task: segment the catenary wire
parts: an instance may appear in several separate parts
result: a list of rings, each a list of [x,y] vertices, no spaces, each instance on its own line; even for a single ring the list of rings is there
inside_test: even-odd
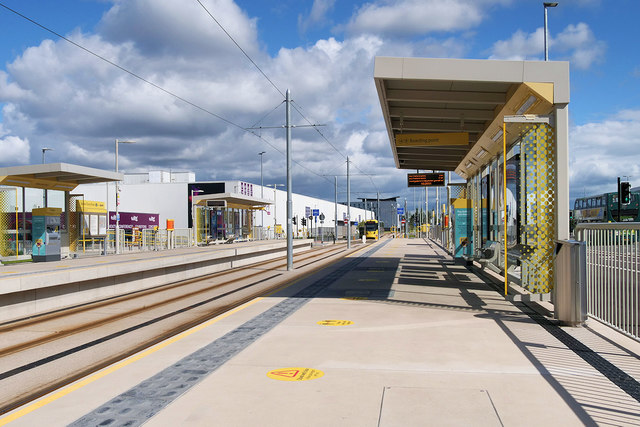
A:
[[[135,73],[108,59],[96,53],[74,41],[47,27],[19,12],[11,8],[0,2],[0,6],[4,8],[50,33],[73,45],[91,55],[113,66],[139,80],[144,82],[165,93],[228,124],[241,130],[252,134],[264,142],[280,154],[284,155],[286,154],[262,136],[235,123],[170,91]],[[311,173],[330,182],[327,178],[303,165],[294,159],[294,163]]]
[[[284,99],[285,95],[275,84],[262,70],[257,64],[247,53],[236,41],[230,34],[213,15],[204,5],[200,0],[196,0],[205,11],[232,41],[245,56],[259,71],[271,84],[280,94]]]
[[[196,0],[198,3],[210,17],[221,29],[244,55],[256,68],[265,78],[278,92],[282,97],[286,97],[283,92],[266,74],[243,48],[239,44],[234,38],[214,16],[204,4],[200,0]],[[293,102],[292,103],[294,108],[306,122],[314,128],[325,142],[329,145],[346,160],[347,156],[340,151],[334,144],[330,142],[328,138],[302,113],[302,107]],[[378,188],[373,180],[371,175],[369,173],[369,178],[374,188],[378,191]],[[352,161],[350,162],[361,172],[366,175],[367,174]]]

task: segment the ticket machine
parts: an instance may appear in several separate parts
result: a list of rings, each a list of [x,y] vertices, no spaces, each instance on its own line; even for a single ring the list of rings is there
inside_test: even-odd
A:
[[[32,211],[32,240],[33,244],[32,255],[33,262],[53,261],[57,261],[61,259],[60,222],[61,208],[39,208]]]

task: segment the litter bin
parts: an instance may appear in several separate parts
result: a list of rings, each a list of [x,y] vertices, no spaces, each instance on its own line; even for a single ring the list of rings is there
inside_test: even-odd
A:
[[[572,326],[579,326],[585,324],[587,317],[586,270],[586,242],[571,240],[557,240],[555,251],[555,273],[556,281],[554,289],[554,315],[563,325]]]

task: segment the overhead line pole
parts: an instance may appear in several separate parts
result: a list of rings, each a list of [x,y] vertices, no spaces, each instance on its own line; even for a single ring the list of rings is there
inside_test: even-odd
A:
[[[346,231],[347,239],[347,249],[351,249],[351,234],[350,225],[351,221],[350,212],[350,186],[349,163],[349,158],[347,155],[347,233]]]
[[[379,202],[380,204],[379,192],[377,192],[377,196],[376,215],[378,236],[378,240],[380,237],[380,209]]]
[[[292,188],[291,165],[291,139],[290,108],[290,90],[288,88],[286,94],[286,152],[287,174],[287,206],[286,213],[287,217],[286,219],[287,223],[286,227],[287,239],[287,270],[289,271],[293,270],[293,246],[292,223]]]
[[[337,176],[334,176],[334,242],[335,244],[335,240],[338,236],[338,195],[338,187]]]

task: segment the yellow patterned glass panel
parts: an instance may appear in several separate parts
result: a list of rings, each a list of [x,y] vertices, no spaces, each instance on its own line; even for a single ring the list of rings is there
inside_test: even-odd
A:
[[[521,240],[523,244],[522,263],[522,285],[532,293],[549,293],[553,287],[554,279],[553,261],[555,220],[555,145],[553,128],[546,124],[534,124],[526,127],[522,132],[521,146],[522,158],[522,164],[525,169],[523,187],[521,193]]]

